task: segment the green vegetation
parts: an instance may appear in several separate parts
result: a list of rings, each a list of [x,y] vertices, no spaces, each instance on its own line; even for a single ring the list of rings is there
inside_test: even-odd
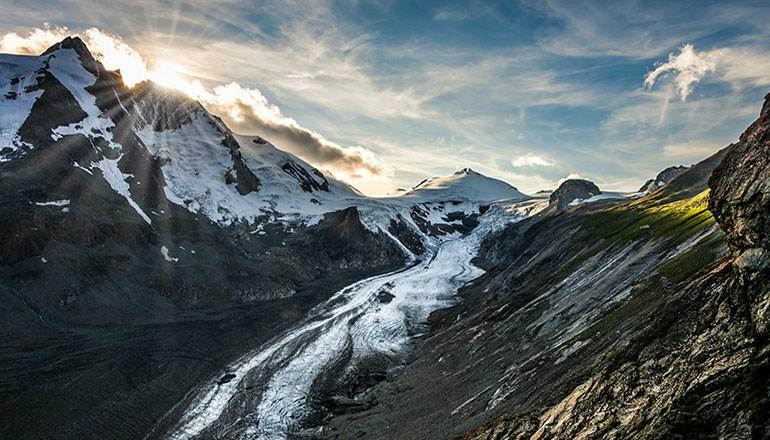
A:
[[[603,241],[613,243],[652,237],[657,238],[669,238],[683,240],[715,223],[713,217],[708,208],[708,199],[709,189],[687,199],[672,201],[662,201],[647,197],[587,215],[585,225],[588,231],[583,240],[590,242]]]

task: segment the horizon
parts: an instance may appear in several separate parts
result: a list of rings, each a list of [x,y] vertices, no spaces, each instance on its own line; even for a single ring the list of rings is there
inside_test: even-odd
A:
[[[760,19],[770,8],[763,5],[706,3],[683,5],[662,4],[643,9],[632,3],[601,7],[596,2],[499,5],[478,1],[467,7],[398,2],[372,5],[326,2],[311,11],[296,4],[264,3],[254,8],[237,1],[205,12],[197,3],[120,5],[90,14],[94,2],[78,0],[44,23],[21,7],[10,9],[0,21],[0,52],[37,54],[66,35],[79,35],[109,70],[120,69],[128,85],[146,79],[179,89],[222,118],[236,132],[263,136],[275,145],[344,180],[370,196],[386,196],[398,188],[411,188],[426,177],[447,175],[466,167],[506,182],[528,194],[554,187],[565,178],[586,178],[607,191],[633,191],[666,167],[696,163],[736,140],[743,127],[752,121],[770,83],[769,39]],[[35,4],[56,9],[57,1],[42,1]]]

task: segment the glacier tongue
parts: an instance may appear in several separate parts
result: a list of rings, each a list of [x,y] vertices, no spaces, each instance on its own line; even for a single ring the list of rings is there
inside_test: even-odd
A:
[[[349,353],[348,367],[371,355],[397,356],[403,352],[414,333],[413,328],[424,323],[431,312],[452,303],[456,292],[463,285],[481,275],[484,271],[470,264],[484,235],[506,224],[533,214],[545,206],[543,201],[527,201],[503,206],[493,206],[482,218],[481,224],[468,236],[447,236],[421,261],[401,270],[369,278],[342,289],[313,311],[305,323],[242,358],[226,369],[227,381],[217,378],[202,386],[169,438],[176,439],[205,438],[213,433],[238,438],[283,439],[302,428],[303,424],[314,411],[313,387],[321,375],[343,359]],[[389,301],[380,301],[384,291],[389,295]]]

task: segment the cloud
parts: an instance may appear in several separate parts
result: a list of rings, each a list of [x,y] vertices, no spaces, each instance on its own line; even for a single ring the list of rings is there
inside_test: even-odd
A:
[[[322,135],[299,125],[295,120],[284,115],[276,105],[270,104],[265,96],[258,89],[247,89],[234,82],[223,86],[218,86],[210,91],[202,91],[195,97],[210,111],[222,117],[232,129],[239,132],[259,135],[268,139],[285,150],[289,151],[318,166],[332,168],[335,172],[358,178],[363,173],[374,175],[383,174],[385,170],[376,160],[372,152],[362,147],[343,147],[326,139]]]
[[[645,76],[644,85],[650,90],[663,76],[670,75],[672,79],[674,88],[679,94],[683,103],[696,85],[710,75],[714,80],[726,82],[734,88],[740,88],[744,86],[765,86],[770,84],[770,63],[768,50],[751,47],[729,47],[703,51],[696,50],[692,44],[687,43],[677,52],[670,53],[666,62],[659,65]]]
[[[553,162],[542,157],[536,155],[530,152],[525,155],[517,157],[510,162],[515,167],[547,167],[555,165]]]
[[[35,28],[23,36],[13,32],[4,34],[0,39],[0,52],[5,53],[9,53],[31,55],[39,55],[55,43],[64,39],[70,33],[66,27],[50,27],[47,23],[41,28]]]
[[[645,76],[644,84],[648,89],[653,87],[656,82],[662,75],[671,73],[676,91],[679,93],[682,101],[686,101],[687,96],[690,94],[694,85],[703,79],[708,74],[716,70],[717,64],[718,52],[697,52],[692,44],[687,43],[680,49],[678,53],[671,52],[668,56],[668,61],[660,65]]]
[[[371,151],[362,147],[345,147],[328,140],[318,133],[303,127],[295,120],[284,115],[278,106],[270,103],[260,90],[253,88],[245,88],[235,82],[208,89],[198,80],[187,78],[178,67],[169,63],[153,63],[146,60],[118,36],[95,28],[90,28],[79,34],[94,56],[109,70],[120,70],[123,80],[129,87],[148,79],[165,86],[176,88],[199,101],[211,112],[221,117],[235,131],[247,134],[255,134],[266,138],[281,148],[298,155],[316,166],[330,169],[339,175],[355,178],[368,175],[381,175],[387,171],[379,164]],[[5,34],[0,40],[0,51],[36,55],[71,34],[68,28],[46,26],[34,29],[24,36],[13,33]]]
[[[83,33],[82,38],[94,56],[101,61],[105,68],[109,70],[120,70],[124,83],[130,87],[146,79],[151,77],[151,73],[148,69],[147,64],[139,53],[122,41],[119,36],[107,33],[96,28],[90,28]]]

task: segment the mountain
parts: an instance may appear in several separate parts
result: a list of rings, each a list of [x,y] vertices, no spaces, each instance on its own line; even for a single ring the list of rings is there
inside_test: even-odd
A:
[[[238,136],[195,101],[149,82],[127,89],[118,73],[105,70],[79,38],[67,38],[39,56],[0,55],[0,280],[0,331],[3,341],[0,409],[5,415],[0,430],[6,438],[135,438],[145,436],[159,417],[179,402],[194,385],[249,345],[261,343],[300,320],[310,309],[340,288],[363,277],[401,267],[407,255],[385,230],[366,227],[356,206],[346,200],[362,198],[355,190],[257,137]]]
[[[550,194],[549,201],[558,210],[563,210],[582,201],[591,199],[602,194],[601,190],[592,182],[581,179],[568,179],[561,183],[557,189]]]
[[[687,169],[687,167],[681,166],[673,166],[664,169],[653,179],[648,180],[637,192],[649,194],[661,188]]]
[[[770,436],[768,330],[769,285],[767,180],[770,164],[770,94],[757,121],[732,145],[678,175],[660,190],[643,197],[565,211],[547,210],[486,237],[475,262],[488,272],[461,291],[462,303],[432,314],[432,327],[400,374],[356,397],[372,404],[352,414],[338,414],[323,424],[323,438],[416,439],[462,438],[468,440],[610,438],[666,439],[671,438],[766,438]]]
[[[768,176],[770,172],[770,94],[757,121],[732,145],[687,169],[661,173],[657,191],[632,197],[604,191],[585,180],[567,180],[546,198],[530,198],[508,184],[466,168],[448,176],[430,178],[394,197],[370,198],[260,137],[235,134],[197,101],[149,82],[126,88],[118,72],[106,71],[79,38],[67,38],[38,56],[0,55],[0,335],[4,343],[0,355],[0,436],[4,438],[110,439],[201,438],[427,439],[580,438],[765,438],[770,436],[768,321]]]
[[[469,200],[481,202],[489,202],[497,200],[523,200],[529,198],[514,187],[503,181],[485,176],[469,168],[465,168],[448,176],[432,177],[421,182],[408,191],[399,191],[398,196],[400,197],[422,201],[434,201]]]
[[[39,56],[0,55],[0,228],[0,335],[8,342],[0,356],[5,371],[0,376],[0,410],[5,416],[0,431],[7,438],[144,438],[158,429],[158,421],[187,398],[192,389],[247,351],[294,327],[334,293],[353,282],[434,257],[443,242],[466,236],[478,227],[487,211],[500,217],[500,224],[520,217],[489,205],[499,196],[521,196],[513,187],[470,171],[454,185],[425,197],[372,199],[257,136],[234,134],[223,121],[186,96],[148,81],[126,88],[119,73],[106,70],[78,37],[55,44]],[[499,189],[487,198],[486,188]]]

